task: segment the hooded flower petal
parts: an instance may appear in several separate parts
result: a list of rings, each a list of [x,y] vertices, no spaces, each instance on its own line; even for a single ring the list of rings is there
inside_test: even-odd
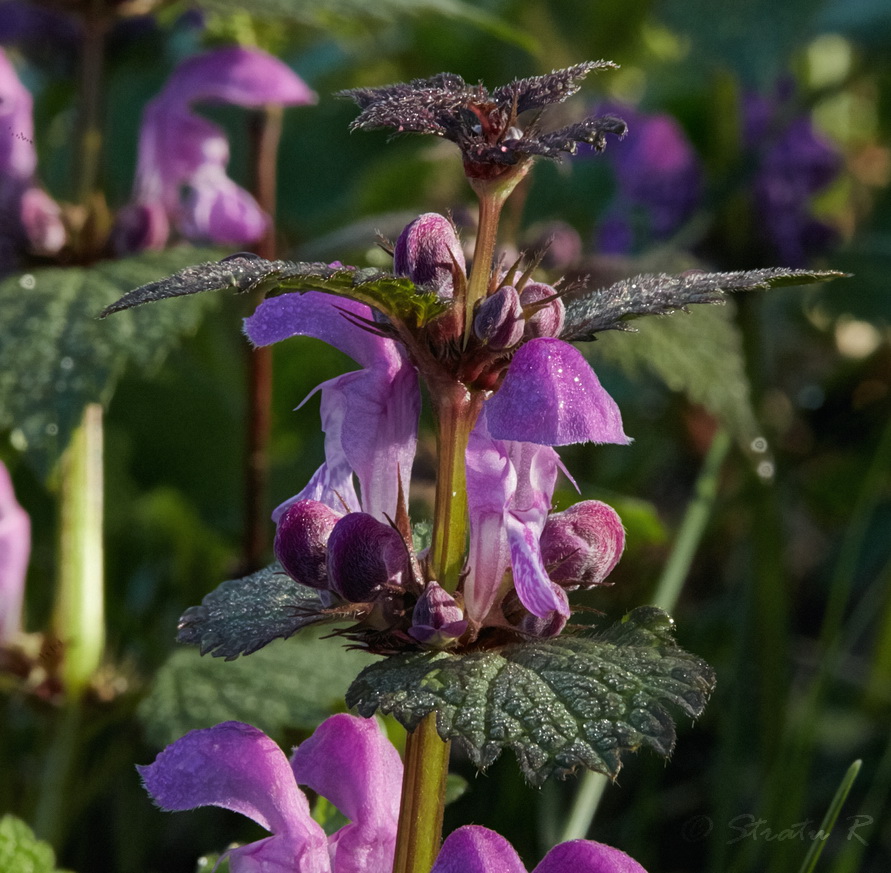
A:
[[[510,566],[513,571],[515,589],[524,607],[536,616],[542,617],[553,611],[566,615],[569,611],[566,599],[557,592],[548,577],[541,556],[539,541],[549,511],[559,462],[555,451],[549,446],[493,439],[487,428],[488,411],[483,411],[471,435],[467,451],[467,486],[470,527],[470,544],[467,573],[464,584],[465,603],[468,617],[482,622],[497,598],[505,571]]]
[[[197,171],[193,176],[181,204],[180,230],[190,240],[205,241],[221,245],[234,244],[257,239],[264,234],[270,220],[250,194],[231,180],[226,174],[224,168],[209,164]]]
[[[365,873],[369,871],[389,871],[392,867],[399,810],[403,767],[397,751],[381,731],[376,721],[340,713],[326,720],[311,737],[294,750],[291,763],[296,780],[330,800],[351,822],[331,837],[329,845],[333,873]]]
[[[467,271],[463,251],[452,224],[447,218],[436,213],[426,213],[411,222],[401,233],[394,250],[394,271],[396,275],[407,276],[418,285],[435,288],[443,297],[453,297],[453,277],[456,270],[462,274]]]
[[[298,788],[288,761],[281,749],[267,736],[257,729],[239,722],[226,722],[209,729],[192,731],[165,749],[151,765],[138,768],[147,790],[162,808],[169,811],[189,810],[201,806],[214,805],[240,813],[252,819],[274,834],[274,839],[252,844],[254,852],[240,854],[244,858],[256,857],[258,849],[263,848],[263,855],[281,859],[290,854],[291,870],[309,873],[327,870],[326,839],[323,830],[311,817],[306,798]],[[245,865],[241,870],[262,869]]]
[[[416,371],[398,344],[363,329],[346,316],[350,314],[367,319],[371,319],[371,310],[367,305],[317,292],[287,294],[264,301],[245,323],[245,332],[254,345],[266,345],[296,335],[312,336],[329,343],[355,359],[364,369],[334,379],[322,386],[323,424],[326,434],[326,474],[337,471],[336,481],[343,482],[347,470],[355,472],[361,487],[362,509],[382,521],[386,516],[395,517],[400,487],[407,494],[416,445],[420,398]],[[335,509],[343,510],[343,501],[329,502],[329,496],[309,493],[305,488],[298,497],[310,497],[327,503]]]
[[[567,343],[553,338],[537,338],[522,345],[513,358],[500,388],[485,404],[490,432],[495,439],[514,440],[556,446],[585,442],[627,444],[631,441],[623,432],[620,412],[614,401],[602,387],[594,372],[581,353]]]
[[[31,544],[29,517],[16,500],[9,474],[5,466],[0,462],[0,644],[7,641],[20,630],[26,576]]]
[[[526,873],[526,868],[509,842],[496,832],[483,827],[471,825],[458,828],[445,841],[430,873]],[[594,841],[578,840],[560,844],[551,850],[532,873],[642,873],[646,873],[643,867],[621,851]]]
[[[479,826],[470,825],[462,827],[451,833],[445,841],[432,868],[430,873],[527,873],[526,869],[518,855],[509,842],[495,831]]]

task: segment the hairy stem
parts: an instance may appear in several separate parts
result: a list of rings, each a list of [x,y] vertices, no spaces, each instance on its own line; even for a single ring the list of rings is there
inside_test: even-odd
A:
[[[265,501],[268,472],[268,446],[271,428],[272,368],[272,349],[267,347],[248,351],[247,365],[248,401],[244,490],[244,523],[241,571],[246,574],[261,568],[268,541],[268,522]],[[282,107],[266,106],[252,118],[253,168],[253,193],[258,203],[271,218],[265,233],[255,246],[255,253],[268,260],[274,260],[277,255],[275,215],[276,208],[277,154],[282,128]],[[262,294],[255,303],[262,302]]]
[[[469,278],[465,303],[465,343],[469,336],[472,326],[474,308],[477,302],[485,297],[487,292],[497,240],[499,220],[506,196],[497,190],[483,190],[479,192],[479,214],[477,235],[471,271]]]
[[[436,712],[431,712],[407,738],[405,753],[403,786],[393,873],[429,873],[440,848],[444,803],[450,744],[440,739],[436,729]]]
[[[108,24],[101,0],[91,4],[84,19],[84,35],[81,48],[80,65],[79,148],[78,152],[76,200],[83,206],[87,206],[97,186],[102,147],[101,114],[105,40]]]

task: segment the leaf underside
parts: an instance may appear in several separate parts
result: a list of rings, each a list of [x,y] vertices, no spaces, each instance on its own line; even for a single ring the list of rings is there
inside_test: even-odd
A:
[[[304,627],[325,620],[325,616],[319,614],[323,606],[317,591],[295,581],[276,563],[246,577],[224,582],[203,598],[202,605],[188,608],[178,622],[177,642],[199,646],[201,655],[208,654],[228,660],[253,653],[277,638],[286,639]]]
[[[667,757],[675,743],[675,726],[665,706],[672,705],[694,719],[700,715],[714,686],[714,673],[705,662],[679,648],[673,640],[673,620],[656,607],[640,607],[604,632],[573,635],[463,655],[414,653],[390,657],[363,670],[347,692],[346,703],[367,718],[376,712],[393,715],[406,729],[413,730],[426,715],[436,710],[438,732],[443,739],[459,741],[478,768],[488,767],[505,748],[512,748],[527,779],[536,786],[553,775],[563,778],[583,767],[615,777],[622,766],[621,754],[647,745]]]
[[[606,288],[588,291],[567,303],[565,328],[562,337],[566,341],[584,341],[592,339],[596,333],[607,330],[626,329],[625,320],[646,315],[667,314],[694,304],[721,303],[727,293],[768,289],[781,286],[800,285],[832,280],[846,275],[836,271],[818,271],[771,268],[758,270],[722,273],[693,272],[679,276],[663,274],[645,274],[625,279]]]
[[[445,310],[446,306],[435,293],[418,288],[410,279],[372,268],[356,269],[317,263],[266,260],[248,255],[229,257],[217,262],[209,262],[190,267],[166,278],[135,289],[104,310],[102,317],[146,303],[209,291],[230,289],[240,293],[253,292],[270,296],[288,292],[318,291],[355,300],[378,309],[396,321],[413,326],[421,326]]]

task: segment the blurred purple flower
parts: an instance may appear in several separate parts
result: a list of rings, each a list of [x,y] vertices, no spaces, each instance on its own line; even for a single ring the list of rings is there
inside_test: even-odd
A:
[[[374,721],[340,713],[324,721],[312,736],[295,749],[290,761],[270,738],[257,729],[239,722],[227,722],[208,729],[192,731],[166,748],[151,765],[137,768],[150,795],[164,811],[183,811],[210,804],[241,813],[263,826],[272,836],[226,851],[232,873],[390,873],[394,856],[403,766],[398,754]],[[452,833],[445,841],[430,873],[526,873],[526,869],[510,844],[495,832],[479,826],[465,826]],[[533,873],[646,873],[642,867],[621,851],[592,841],[576,840],[552,848]],[[304,785],[328,799],[350,822],[329,837],[311,816],[308,801],[298,785]]]
[[[33,114],[33,101],[30,93],[21,82],[5,53],[0,48],[0,267],[13,266],[19,254],[26,250],[43,255],[57,253],[65,243],[65,231],[58,206],[39,186],[36,178],[37,156],[34,143]]]
[[[133,202],[122,210],[112,234],[112,246],[119,254],[139,248],[161,248],[166,241],[168,221],[189,239],[224,244],[246,244],[257,240],[263,233],[269,220],[251,195],[225,175],[230,151],[222,128],[191,111],[192,104],[203,101],[228,103],[254,108],[268,104],[303,105],[315,102],[315,93],[281,61],[259,50],[226,46],[188,59],[173,72],[161,93],[146,106],[140,136]]]
[[[402,779],[402,764],[398,754],[374,721],[340,713],[324,721],[311,737],[294,750],[290,763],[278,746],[260,730],[239,722],[227,722],[208,729],[192,731],[165,749],[152,764],[137,768],[149,793],[163,810],[181,811],[212,805],[242,813],[270,831],[273,836],[226,851],[232,873],[360,873],[364,871],[388,871],[392,868]],[[329,837],[311,816],[308,801],[297,785],[301,783],[331,801],[351,822]]]
[[[702,169],[698,158],[684,132],[675,119],[666,114],[645,114],[628,106],[602,106],[599,111],[621,114],[628,122],[630,134],[605,154],[615,173],[616,194],[598,229],[598,244],[601,251],[610,254],[625,254],[642,243],[667,239],[688,219],[700,201],[702,185]]]
[[[774,99],[750,93],[743,98],[744,145],[755,155],[757,165],[753,185],[753,203],[759,219],[757,225],[765,241],[771,246],[780,260],[791,266],[804,266],[812,256],[825,250],[835,240],[836,232],[831,226],[812,217],[810,210],[811,199],[837,177],[841,167],[841,159],[838,152],[814,127],[809,115],[799,114],[790,117],[788,87],[781,85]]]
[[[29,51],[35,50],[44,54],[48,50],[55,54],[61,51],[73,55],[81,40],[83,31],[79,21],[63,12],[56,9],[21,0],[0,0],[0,44],[17,44]]]
[[[16,500],[9,474],[5,466],[0,461],[0,644],[7,642],[21,630],[21,615],[24,596],[26,572],[30,553],[30,518]]]

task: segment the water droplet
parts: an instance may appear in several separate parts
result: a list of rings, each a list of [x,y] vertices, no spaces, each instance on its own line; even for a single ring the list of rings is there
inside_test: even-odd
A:
[[[56,436],[58,433],[58,425],[54,423],[50,423],[46,425],[45,430],[46,434],[50,436]]]
[[[21,276],[19,280],[20,287],[24,289],[29,290],[33,289],[36,285],[36,280],[33,274],[27,273]]]
[[[768,450],[768,442],[762,435],[752,440],[750,446],[753,452],[763,453]]]
[[[765,480],[773,479],[775,471],[775,467],[773,463],[768,461],[762,461],[756,468],[757,475],[761,478]]]
[[[18,451],[25,451],[28,447],[28,442],[23,431],[19,428],[13,429],[10,434],[10,444]]]
[[[70,356],[66,356],[61,359],[60,363],[60,367],[64,370],[69,370],[73,368],[74,364],[73,360]]]

